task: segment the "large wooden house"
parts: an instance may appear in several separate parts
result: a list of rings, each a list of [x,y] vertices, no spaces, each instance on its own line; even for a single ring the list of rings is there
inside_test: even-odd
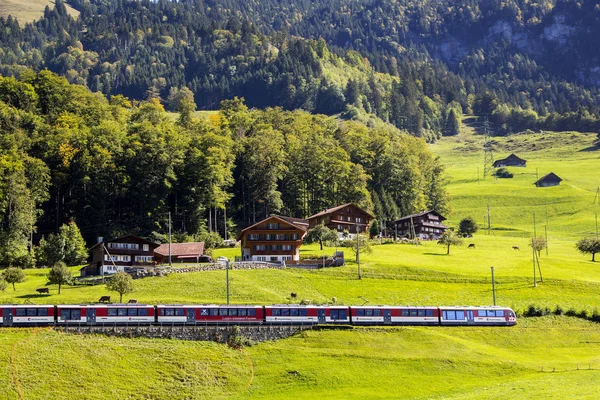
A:
[[[308,229],[308,221],[300,219],[274,215],[261,221],[242,230],[237,238],[241,243],[242,261],[252,261],[275,262],[279,263],[291,260],[299,261],[299,249]]]
[[[399,237],[418,238],[424,240],[431,240],[438,239],[446,231],[447,226],[443,225],[443,221],[447,219],[437,212],[432,210],[429,210],[400,218],[394,222]]]
[[[494,161],[493,166],[495,168],[505,167],[510,166],[522,167],[526,167],[526,163],[527,161],[519,157],[513,153],[508,156],[508,157]]]
[[[345,231],[351,234],[362,233],[368,232],[371,223],[375,218],[374,216],[353,203],[348,203],[325,210],[308,218],[309,228],[313,228],[318,225],[323,224],[329,228],[335,230],[341,234]]]
[[[83,276],[96,275],[104,275],[113,274],[123,270],[127,267],[142,266],[155,266],[154,250],[160,245],[151,241],[133,235],[130,235],[104,241],[101,237],[98,242],[89,249],[91,256],[91,263],[80,271]]]

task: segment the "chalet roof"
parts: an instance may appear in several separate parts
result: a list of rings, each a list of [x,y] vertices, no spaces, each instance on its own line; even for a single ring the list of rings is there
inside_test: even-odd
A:
[[[238,236],[238,240],[240,240],[245,232],[269,220],[274,219],[284,223],[289,224],[305,232],[308,230],[308,225],[304,223],[295,223],[290,220],[294,220],[305,221],[305,220],[288,217],[285,217],[276,215],[272,215],[260,221],[241,230]]]
[[[555,173],[551,172],[545,175],[534,183],[536,185],[543,182],[561,182],[563,179],[556,175]]]
[[[495,161],[497,162],[504,161],[511,159],[520,161],[525,162],[526,162],[526,160],[519,157],[513,153],[510,154],[510,155],[503,159],[499,159]]]
[[[309,220],[318,217],[330,214],[349,206],[353,206],[357,208],[363,212],[370,217],[374,219],[376,217],[371,214],[360,207],[353,203],[347,203],[345,204],[327,209],[321,212],[308,217]]]
[[[120,237],[107,240],[102,240],[102,241],[95,244],[91,247],[89,248],[89,252],[90,251],[97,247],[101,244],[104,243],[119,242],[123,242],[127,243],[127,239],[132,239],[136,242],[142,242],[145,244],[149,244],[153,249],[159,247],[159,244],[151,241],[147,239],[134,235],[126,235]]]
[[[184,255],[193,256],[204,255],[204,242],[189,242],[185,243],[171,243],[171,256],[180,256]],[[169,243],[165,244],[162,244],[154,250],[155,253],[164,256],[168,256],[169,252]]]
[[[283,219],[288,222],[295,225],[304,225],[308,226],[309,224],[308,220],[306,219],[297,218],[284,216],[278,216],[282,219]]]
[[[423,211],[419,213],[414,214],[405,216],[393,222],[396,223],[414,218],[423,216],[431,213],[437,215],[440,219],[442,221],[447,219],[439,213],[433,210],[426,210],[428,211]]]

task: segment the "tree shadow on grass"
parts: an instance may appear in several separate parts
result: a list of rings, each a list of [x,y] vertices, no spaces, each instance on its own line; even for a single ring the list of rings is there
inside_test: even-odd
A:
[[[437,253],[427,252],[422,254],[424,255],[441,256],[449,256],[448,254],[444,253]]]
[[[28,295],[24,295],[16,296],[16,298],[29,299],[44,298],[49,297],[52,295],[50,294],[26,294]]]
[[[597,144],[582,149],[578,151],[580,152],[589,152],[596,151],[600,150],[600,142],[599,143],[595,143]]]

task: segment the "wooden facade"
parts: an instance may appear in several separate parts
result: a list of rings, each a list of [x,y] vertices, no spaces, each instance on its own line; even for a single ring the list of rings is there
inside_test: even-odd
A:
[[[308,229],[308,223],[304,220],[273,215],[261,221],[242,230],[238,238],[241,243],[242,261],[282,262],[292,260],[299,261],[299,249],[302,244],[303,239]]]
[[[526,160],[523,159],[517,156],[514,153],[503,159],[501,159],[494,161],[493,166],[495,168],[505,167],[510,166],[522,167],[526,167]]]
[[[105,241],[100,239],[98,243],[90,248],[91,259],[91,263],[80,271],[83,276],[113,274],[120,271],[124,271],[125,267],[144,266],[155,266],[154,251],[159,245],[158,244],[134,235],[130,235]]]
[[[442,222],[447,219],[437,212],[430,210],[419,213],[403,217],[394,222],[397,232],[400,237],[417,238],[424,240],[434,240],[443,235],[447,228]]]
[[[562,180],[562,179],[552,172],[544,176],[534,183],[537,187],[546,187],[555,186],[559,185]]]
[[[360,233],[368,232],[371,223],[376,217],[352,203],[348,203],[343,205],[331,208],[316,214],[308,218],[309,228],[313,228],[323,223],[327,227],[336,231],[341,234],[346,231],[352,234],[357,234],[357,228]]]

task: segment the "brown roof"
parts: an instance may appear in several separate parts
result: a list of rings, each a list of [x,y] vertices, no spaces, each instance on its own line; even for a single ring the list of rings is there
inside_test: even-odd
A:
[[[355,204],[353,203],[347,203],[342,205],[327,209],[321,212],[308,217],[308,219],[311,219],[325,215],[333,213],[342,209],[349,206],[353,206],[364,212],[366,214],[372,218],[376,217],[364,210]]]
[[[557,182],[561,182],[563,179],[556,175],[555,173],[551,172],[548,174],[547,174],[534,183],[534,184],[538,185],[536,184],[546,181],[553,182],[551,181]]]
[[[241,240],[244,232],[268,220],[272,219],[276,219],[285,223],[291,224],[293,226],[305,232],[308,230],[308,224],[304,220],[290,217],[286,217],[275,215],[266,218],[260,221],[241,230],[237,240]],[[295,223],[291,220],[304,221],[301,223]]]
[[[190,256],[203,255],[204,251],[204,242],[190,242],[186,243],[171,243],[171,256],[177,256],[186,255]],[[169,244],[161,244],[154,252],[162,256],[169,256]]]
[[[295,218],[291,217],[283,216],[278,216],[282,219],[283,219],[288,222],[295,225],[304,225],[308,226],[309,224],[308,220],[306,219]]]
[[[132,239],[136,241],[141,241],[145,243],[151,245],[149,246],[155,248],[159,246],[159,244],[138,236],[134,235],[126,235],[120,237],[108,240],[103,240],[100,242],[98,242],[89,248],[89,250],[91,250],[103,243],[120,242],[122,241],[127,242],[127,239]]]

